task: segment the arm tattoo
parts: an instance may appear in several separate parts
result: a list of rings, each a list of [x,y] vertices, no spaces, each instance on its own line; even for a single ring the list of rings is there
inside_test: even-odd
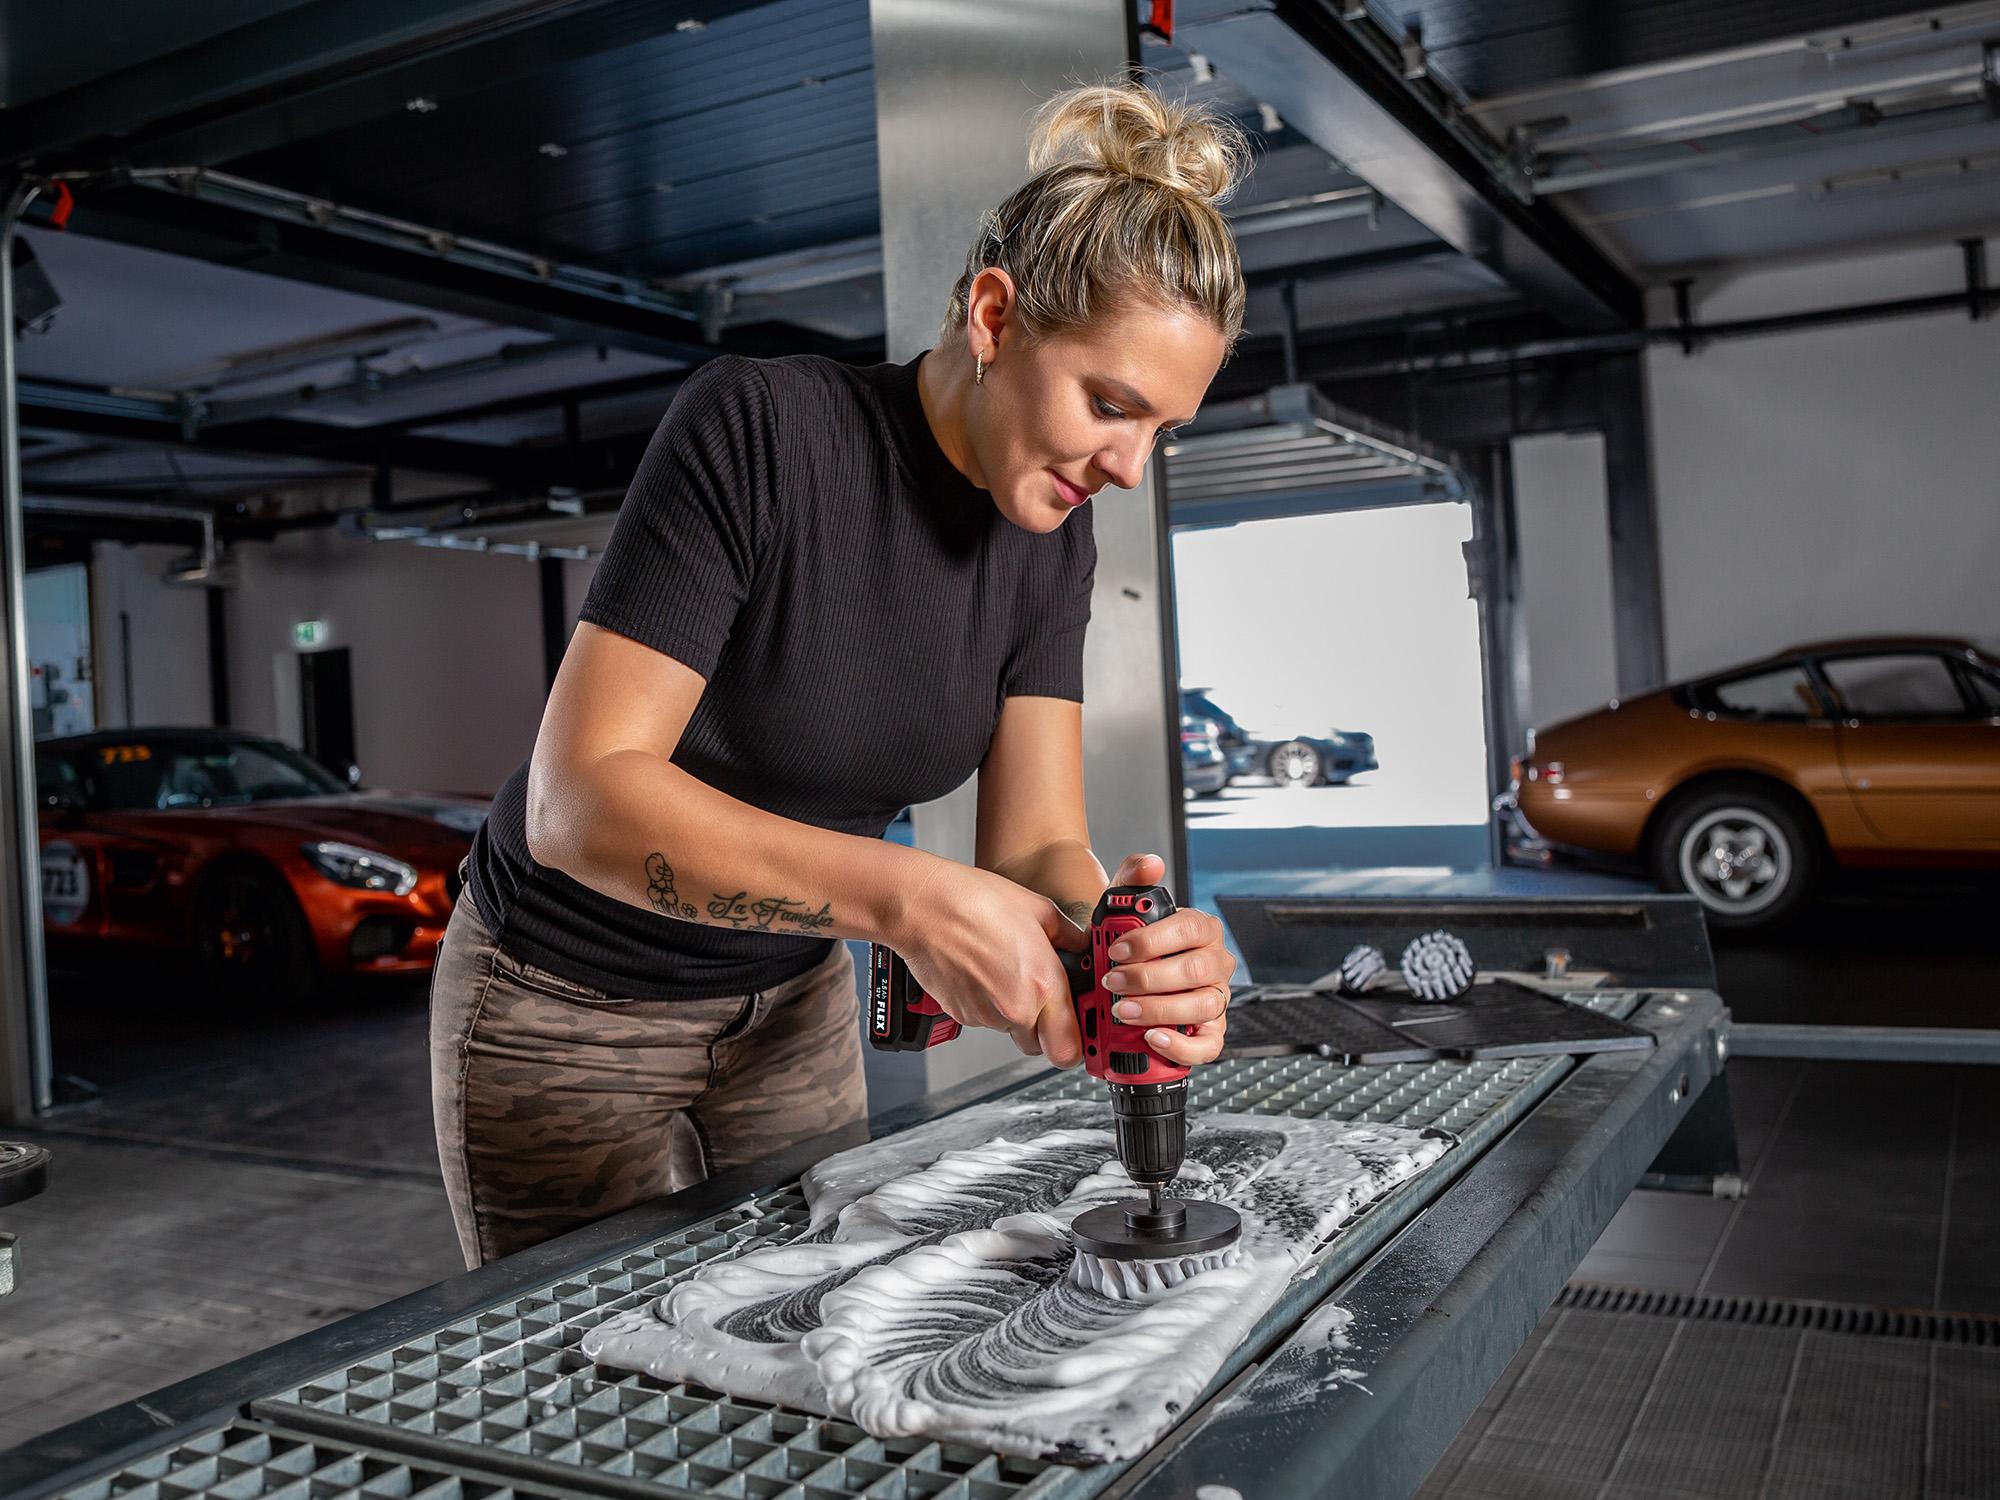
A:
[[[738,930],[791,931],[809,934],[834,925],[829,902],[812,912],[803,901],[780,897],[749,898],[746,889],[730,895],[715,893],[703,909],[681,899],[673,869],[662,854],[655,852],[646,859],[647,895],[654,908],[666,915],[688,921],[713,923]]]
[[[830,903],[824,903],[817,912],[809,911],[804,902],[780,897],[766,897],[755,900],[748,899],[746,890],[730,895],[717,894],[707,907],[708,917],[714,922],[740,930],[749,929],[767,931],[792,929],[807,933],[832,926],[834,920],[830,912]]]
[[[670,917],[691,921],[699,919],[697,909],[692,905],[681,901],[677,890],[675,872],[660,852],[649,854],[645,862],[648,898],[655,909]]]
[[[1089,927],[1094,910],[1094,903],[1083,901],[1059,903],[1059,909],[1079,927]]]

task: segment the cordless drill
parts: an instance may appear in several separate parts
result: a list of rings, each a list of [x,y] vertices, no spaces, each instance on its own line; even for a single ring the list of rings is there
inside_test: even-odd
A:
[[[1160,886],[1119,886],[1105,890],[1093,913],[1086,950],[1061,952],[1082,1041],[1084,1070],[1110,1086],[1118,1158],[1134,1182],[1148,1191],[1147,1205],[1129,1205],[1110,1244],[1091,1246],[1101,1254],[1134,1258],[1185,1253],[1203,1249],[1219,1228],[1200,1214],[1198,1226],[1189,1222],[1186,1205],[1163,1199],[1162,1192],[1178,1175],[1184,1159],[1188,1067],[1160,1056],[1145,1043],[1145,1029],[1114,1018],[1111,1005],[1121,997],[1105,988],[1103,978],[1117,965],[1108,951],[1121,937],[1174,914],[1172,895]],[[869,1033],[872,1045],[883,1050],[921,1051],[956,1038],[961,1027],[916,981],[901,958],[884,946],[871,948]],[[1226,1239],[1235,1239],[1232,1213]]]

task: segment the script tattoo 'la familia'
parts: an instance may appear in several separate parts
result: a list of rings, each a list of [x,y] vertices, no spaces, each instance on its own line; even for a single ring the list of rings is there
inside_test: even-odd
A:
[[[707,906],[709,919],[738,929],[749,928],[766,931],[789,928],[805,932],[816,931],[833,925],[829,902],[815,912],[807,910],[805,902],[769,896],[752,902],[747,900],[747,892],[740,891],[732,895],[717,895]]]
[[[705,907],[707,921],[741,930],[789,930],[810,934],[833,926],[829,902],[812,912],[803,901],[778,897],[748,899],[747,890],[728,895],[714,894]],[[647,892],[650,903],[663,914],[689,921],[701,921],[704,910],[683,899],[677,887],[677,875],[662,854],[655,852],[646,860]]]

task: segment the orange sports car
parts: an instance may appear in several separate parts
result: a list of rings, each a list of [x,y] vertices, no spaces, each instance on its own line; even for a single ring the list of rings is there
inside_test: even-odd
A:
[[[1551,850],[1647,868],[1665,888],[1694,894],[1718,926],[1747,927],[1774,921],[1794,909],[1829,868],[2000,868],[2000,662],[1963,640],[1905,637],[1844,640],[1800,647],[1752,664],[1667,687],[1534,732],[1500,806]]]
[[[232,995],[293,999],[309,994],[324,973],[427,972],[459,888],[458,868],[487,809],[484,800],[357,790],[283,743],[231,731],[175,728],[121,730],[39,741],[36,748],[44,922],[52,957],[80,958],[106,946],[193,951],[212,985]]]

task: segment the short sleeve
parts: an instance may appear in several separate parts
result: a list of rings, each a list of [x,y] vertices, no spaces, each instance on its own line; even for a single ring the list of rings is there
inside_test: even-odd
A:
[[[712,673],[749,592],[778,481],[774,415],[767,385],[752,360],[725,356],[703,366],[679,388],[637,467],[579,616],[675,658],[707,679]]]
[[[1053,537],[1063,541],[1060,565],[1039,576],[1025,603],[1023,640],[1009,662],[1002,690],[1002,697],[1031,696],[1083,700],[1083,648],[1091,610],[1096,554],[1087,508],[1072,516]]]

